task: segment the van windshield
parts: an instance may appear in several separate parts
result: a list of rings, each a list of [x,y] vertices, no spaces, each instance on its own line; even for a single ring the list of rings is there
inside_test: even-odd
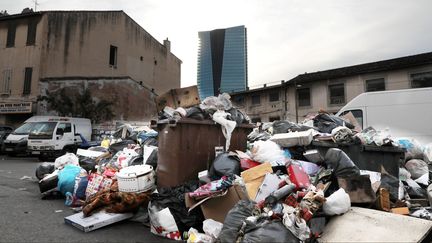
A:
[[[55,128],[57,124],[57,122],[37,122],[39,123],[34,123],[34,125],[31,130],[29,134],[29,139],[30,137],[37,138],[52,138],[53,133]]]
[[[34,123],[24,123],[24,124],[17,128],[13,133],[13,134],[20,135],[28,135],[31,130],[33,127]]]

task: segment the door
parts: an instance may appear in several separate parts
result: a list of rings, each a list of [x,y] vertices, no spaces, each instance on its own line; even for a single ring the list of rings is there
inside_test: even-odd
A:
[[[56,136],[60,146],[60,149],[63,149],[65,145],[70,145],[74,144],[74,132],[72,128],[72,124],[70,123],[66,123],[60,123],[57,128],[57,131]],[[58,132],[61,128],[63,131],[63,135],[59,134],[58,133]]]

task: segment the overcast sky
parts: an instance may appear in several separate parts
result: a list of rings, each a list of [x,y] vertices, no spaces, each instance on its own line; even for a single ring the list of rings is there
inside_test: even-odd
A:
[[[37,10],[123,10],[161,43],[167,36],[171,41],[171,51],[183,61],[181,79],[183,87],[196,84],[198,32],[241,25],[245,25],[247,29],[248,43],[249,86],[253,87],[267,83],[273,83],[291,79],[299,74],[416,54],[432,51],[432,1],[428,0],[301,0],[135,0],[39,0]],[[24,7],[34,7],[33,0],[1,0],[0,10],[7,10],[9,14],[20,13]]]

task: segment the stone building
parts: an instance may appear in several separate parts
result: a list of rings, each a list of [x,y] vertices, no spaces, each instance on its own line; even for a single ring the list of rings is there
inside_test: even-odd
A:
[[[278,85],[234,93],[231,94],[233,102],[239,106],[244,108],[247,114],[255,121],[260,121],[265,122],[275,120],[284,119],[294,121],[298,120],[302,121],[304,117],[311,113],[315,113],[321,109],[335,113],[355,97],[364,92],[391,90],[427,87],[432,87],[432,52],[368,63],[322,71],[302,74],[288,81]]]
[[[48,91],[52,92],[63,87],[80,90],[90,88],[96,99],[107,99],[114,102],[115,120],[143,120],[151,118],[156,112],[154,97],[170,89],[180,87],[180,76],[181,60],[171,53],[168,39],[161,44],[125,13],[121,11],[46,11],[42,12],[30,12],[12,15],[0,16],[0,124],[18,124],[33,115],[43,115],[52,113],[49,108],[37,101],[37,97]]]

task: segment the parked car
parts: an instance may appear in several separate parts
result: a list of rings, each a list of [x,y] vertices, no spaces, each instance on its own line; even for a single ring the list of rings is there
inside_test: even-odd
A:
[[[8,126],[0,125],[0,148],[3,148],[3,143],[6,138],[14,129],[12,127]],[[3,152],[1,149],[0,152]]]

